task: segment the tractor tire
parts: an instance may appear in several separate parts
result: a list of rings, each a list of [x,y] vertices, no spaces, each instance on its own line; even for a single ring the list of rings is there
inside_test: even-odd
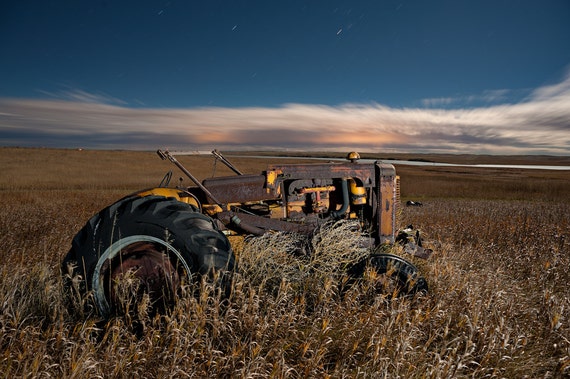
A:
[[[174,286],[179,287],[181,283],[192,283],[203,277],[215,279],[223,295],[229,295],[231,276],[236,262],[229,241],[211,218],[201,213],[192,205],[162,196],[129,196],[107,207],[91,218],[74,238],[71,247],[62,264],[64,283],[71,284],[74,277],[82,279],[79,291],[82,297],[92,292],[95,304],[101,316],[105,318],[120,312],[113,300],[115,296],[111,284],[117,266],[139,269],[143,276],[148,275],[149,288]],[[161,266],[160,256],[168,257]],[[181,288],[176,288],[173,297],[177,296]],[[164,282],[157,285],[156,280]],[[129,259],[134,256],[134,263]]]
[[[410,262],[397,255],[384,253],[385,254],[374,254],[352,267],[349,271],[349,275],[354,281],[362,283],[362,280],[375,281],[371,286],[370,283],[367,287],[372,296],[383,294],[387,299],[408,296],[412,296],[416,294],[428,292],[428,286],[427,282],[419,273],[417,267]]]

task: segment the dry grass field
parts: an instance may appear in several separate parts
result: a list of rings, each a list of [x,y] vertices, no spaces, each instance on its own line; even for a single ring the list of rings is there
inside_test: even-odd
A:
[[[72,237],[95,212],[132,191],[157,185],[171,166],[151,152],[123,152],[0,148],[0,372],[4,378],[25,377],[91,378],[96,377],[156,377],[401,378],[557,378],[570,377],[570,171],[396,166],[402,181],[402,198],[422,201],[424,206],[403,209],[403,224],[413,224],[422,230],[436,252],[426,262],[407,257],[419,266],[430,287],[429,294],[417,298],[388,301],[367,298],[365,284],[346,296],[338,296],[338,277],[333,271],[307,272],[300,261],[284,256],[288,242],[283,236],[236,247],[242,264],[229,305],[222,306],[206,285],[198,298],[189,297],[180,302],[172,315],[146,320],[143,333],[134,333],[128,319],[113,319],[105,323],[67,310],[63,305],[59,264],[69,248]],[[199,178],[230,172],[220,164],[214,166],[210,157],[186,156],[178,158]],[[259,172],[268,164],[268,159],[232,158],[232,163],[250,173]],[[514,163],[551,164],[552,159],[515,157]],[[331,250],[337,238],[322,239],[331,243],[318,248]],[[478,157],[456,157],[472,164]],[[266,263],[281,257],[277,264]],[[556,162],[569,164],[563,157]]]

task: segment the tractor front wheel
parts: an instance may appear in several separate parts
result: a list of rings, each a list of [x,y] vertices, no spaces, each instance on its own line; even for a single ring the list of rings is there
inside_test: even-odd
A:
[[[349,271],[349,276],[361,286],[360,289],[366,297],[375,297],[380,295],[388,299],[406,296],[411,296],[420,293],[427,293],[428,289],[427,281],[419,274],[419,270],[410,262],[399,256],[392,254],[374,254],[352,267]]]

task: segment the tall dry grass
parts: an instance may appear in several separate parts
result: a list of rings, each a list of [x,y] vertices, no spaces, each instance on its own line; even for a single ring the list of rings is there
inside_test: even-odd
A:
[[[25,166],[25,159],[13,172],[24,172],[24,176],[11,184],[3,173],[0,179],[0,371],[4,377],[360,377],[419,377],[438,378],[457,377],[560,378],[570,376],[570,273],[570,202],[569,179],[521,173],[535,190],[521,200],[520,178],[502,174],[496,185],[485,175],[473,181],[459,194],[449,193],[449,186],[460,189],[465,183],[464,174],[449,172],[435,178],[410,171],[401,188],[404,196],[422,199],[424,207],[403,209],[403,223],[420,227],[436,251],[428,261],[414,261],[428,280],[431,293],[416,299],[402,299],[386,302],[380,298],[364,301],[357,287],[341,295],[338,284],[343,281],[335,268],[348,258],[343,257],[329,267],[302,255],[303,248],[290,255],[291,245],[318,244],[324,254],[338,254],[354,248],[347,230],[325,230],[319,239],[298,241],[295,236],[275,234],[236,245],[242,266],[229,303],[221,302],[214,290],[204,283],[199,297],[183,297],[172,315],[143,320],[144,328],[123,317],[104,322],[94,318],[83,318],[63,306],[59,262],[69,247],[71,239],[93,213],[130,191],[159,180],[161,175],[139,179],[118,169],[106,169],[117,157],[119,167],[131,168],[128,159],[147,160],[143,153],[105,153],[108,160],[81,174],[79,162],[72,176],[63,171],[41,181]],[[557,196],[548,192],[548,180],[554,180]],[[470,187],[487,188],[485,193],[472,193]],[[41,172],[43,163],[39,159],[32,169]],[[149,171],[160,173],[159,167],[149,163]]]

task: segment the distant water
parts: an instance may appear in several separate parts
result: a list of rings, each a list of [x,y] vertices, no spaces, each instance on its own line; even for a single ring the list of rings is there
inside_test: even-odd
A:
[[[494,164],[476,164],[472,165],[464,164],[456,164],[444,163],[430,162],[414,161],[392,160],[382,160],[385,162],[396,164],[404,165],[425,166],[438,166],[461,167],[490,168],[508,168],[527,169],[550,170],[570,170],[570,166],[539,165],[516,165],[508,164],[510,165]],[[360,160],[363,161],[368,161],[372,162],[375,160]]]

